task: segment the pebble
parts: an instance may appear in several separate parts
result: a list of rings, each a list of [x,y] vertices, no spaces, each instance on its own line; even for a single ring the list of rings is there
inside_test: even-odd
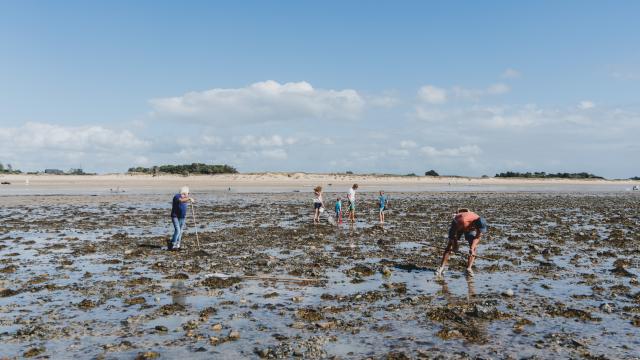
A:
[[[513,297],[515,294],[513,290],[514,289],[509,289],[505,291],[501,294],[508,297]]]
[[[392,275],[392,271],[386,266],[385,265],[382,269],[382,274],[386,277],[390,277]]]
[[[236,340],[240,338],[240,332],[233,330],[229,332],[228,338],[231,340]]]
[[[607,313],[611,313],[613,312],[613,308],[610,304],[606,303],[602,303],[599,308],[604,312]]]
[[[216,331],[218,331],[222,330],[222,324],[218,323],[216,324],[215,324],[211,326],[211,330]]]

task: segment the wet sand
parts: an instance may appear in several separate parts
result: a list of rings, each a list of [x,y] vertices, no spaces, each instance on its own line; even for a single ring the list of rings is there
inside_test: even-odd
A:
[[[149,358],[450,358],[637,358],[640,345],[640,260],[640,193],[595,191],[571,192],[439,192],[389,192],[391,210],[384,228],[377,226],[374,193],[360,194],[358,223],[352,226],[311,225],[312,198],[309,193],[209,191],[195,193],[200,249],[196,248],[193,222],[190,216],[183,251],[170,253],[161,249],[170,235],[170,195],[132,191],[122,194],[1,196],[0,203],[0,357],[66,357],[114,359]],[[464,278],[465,256],[455,256],[443,280],[434,277],[453,211],[464,205],[488,218],[491,233],[480,245],[475,278]],[[258,280],[241,276],[297,277],[318,280],[302,282]],[[215,273],[233,275],[225,280],[208,276]],[[331,192],[324,199],[336,198]]]

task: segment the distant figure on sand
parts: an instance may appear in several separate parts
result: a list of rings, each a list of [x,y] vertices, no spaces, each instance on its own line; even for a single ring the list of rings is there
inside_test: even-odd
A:
[[[384,191],[380,191],[379,194],[378,204],[379,206],[379,214],[380,224],[384,224],[385,216],[384,210],[385,211],[388,204],[388,200],[387,197],[384,193]]]
[[[182,235],[185,228],[185,220],[187,215],[188,203],[195,200],[189,196],[189,188],[185,186],[180,189],[180,193],[175,195],[173,198],[172,205],[171,217],[174,228],[174,233],[171,240],[168,244],[168,250],[176,250],[180,249]]]
[[[350,189],[347,198],[349,203],[348,206],[347,212],[349,221],[353,223],[355,222],[355,212],[356,206],[355,202],[356,196],[356,191],[358,188],[358,184],[353,184],[353,185]]]
[[[340,198],[339,197],[336,199],[335,208],[335,212],[338,225],[342,223],[342,203]]]
[[[442,258],[441,264],[436,271],[436,275],[440,276],[445,272],[450,254],[458,251],[458,241],[463,235],[468,242],[470,247],[466,273],[469,276],[475,276],[472,268],[476,255],[477,247],[480,241],[482,234],[487,232],[487,224],[485,219],[467,209],[459,209],[450,226],[448,237],[448,243]]]
[[[321,209],[324,208],[322,196],[322,188],[321,186],[317,186],[314,190],[314,219],[313,217],[314,224],[319,224],[320,220],[320,217]]]

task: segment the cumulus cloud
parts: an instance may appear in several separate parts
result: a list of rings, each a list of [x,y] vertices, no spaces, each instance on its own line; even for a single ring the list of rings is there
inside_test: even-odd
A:
[[[297,139],[290,137],[285,138],[279,135],[263,136],[246,135],[233,139],[236,143],[248,148],[252,148],[259,147],[263,148],[268,147],[281,147],[287,145],[292,145],[296,143]]]
[[[28,122],[18,127],[8,127],[0,128],[0,153],[6,162],[10,161],[17,165],[37,169],[54,166],[67,167],[76,167],[83,165],[89,168],[101,168],[123,163],[122,166],[147,164],[149,160],[143,153],[149,149],[151,145],[148,141],[142,140],[128,130],[115,130],[96,125],[90,126],[66,126],[37,122]]]
[[[260,153],[263,157],[271,159],[279,160],[283,160],[287,159],[288,155],[286,151],[285,150],[280,148],[275,148],[277,149],[266,149],[261,151]]]
[[[533,104],[517,106],[475,106],[450,109],[440,109],[436,110],[417,107],[413,118],[454,129],[472,127],[476,132],[482,129],[524,129],[545,126],[549,129],[565,126],[588,125],[594,122],[595,118],[573,108],[562,109],[558,108],[543,108]]]
[[[255,83],[243,88],[217,88],[200,92],[190,92],[181,96],[166,98],[154,99],[150,101],[156,117],[184,118],[205,123],[220,124],[232,124],[238,122],[293,121],[307,119],[330,119],[351,120],[358,119],[362,114],[365,104],[363,97],[356,91],[351,89],[337,90],[316,89],[306,82],[291,82],[283,84],[270,80]]]
[[[640,78],[640,72],[626,71],[614,71],[610,73],[611,77],[617,80],[639,80]]]
[[[476,101],[486,96],[492,96],[504,94],[510,92],[510,88],[509,85],[502,83],[494,83],[485,88],[470,88],[459,86],[452,86],[449,90],[431,85],[422,86],[418,91],[418,99],[424,103],[436,105],[437,104],[443,104],[452,98],[455,99]]]
[[[404,149],[390,149],[386,152],[390,155],[400,157],[406,157],[410,155],[410,153],[408,150]]]
[[[501,78],[508,79],[513,79],[518,78],[522,75],[521,74],[520,72],[516,70],[511,68],[506,68],[501,75]]]
[[[476,145],[465,145],[460,147],[454,148],[448,148],[438,149],[434,147],[430,146],[425,146],[420,149],[421,152],[428,157],[438,158],[439,157],[466,157],[479,155],[483,151]]]
[[[447,90],[430,85],[425,85],[420,88],[418,92],[418,98],[423,101],[432,104],[441,104],[447,102]]]
[[[595,105],[592,101],[584,100],[579,103],[579,108],[584,110],[591,109],[595,107]]]
[[[365,97],[365,102],[369,105],[374,107],[387,108],[392,108],[399,105],[401,103],[400,99],[393,93],[392,92],[379,95],[370,95]]]
[[[404,149],[409,149],[417,147],[417,143],[411,140],[404,140],[400,142],[400,147]]]
[[[462,87],[458,86],[454,86],[451,91],[454,96],[461,99],[472,100],[478,100],[482,97],[490,95],[499,95],[507,93],[510,91],[510,87],[503,83],[495,83],[483,89],[475,89]]]
[[[112,152],[116,153],[125,150],[137,150],[149,147],[149,142],[140,139],[127,130],[117,131],[98,126],[87,126],[73,127],[34,122],[28,122],[20,127],[8,128],[0,128],[0,146],[6,149],[16,149],[20,151],[71,151],[88,152],[92,151],[103,152]]]

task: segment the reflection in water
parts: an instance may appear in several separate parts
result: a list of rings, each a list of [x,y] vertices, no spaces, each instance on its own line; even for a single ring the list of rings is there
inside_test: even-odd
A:
[[[174,281],[171,286],[172,303],[175,304],[179,305],[184,306],[186,305],[186,301],[187,289],[185,285],[184,286],[184,282],[179,280],[180,281]]]
[[[452,295],[449,289],[448,284],[445,278],[441,278],[436,281],[441,284],[441,292],[444,296],[448,303],[452,304],[460,302]],[[476,296],[476,292],[475,285],[473,277],[466,277],[467,289],[467,302],[472,302]]]
[[[473,277],[471,277],[467,276],[466,279],[468,291],[467,295],[467,299],[470,303],[476,295],[476,293],[475,285]]]

